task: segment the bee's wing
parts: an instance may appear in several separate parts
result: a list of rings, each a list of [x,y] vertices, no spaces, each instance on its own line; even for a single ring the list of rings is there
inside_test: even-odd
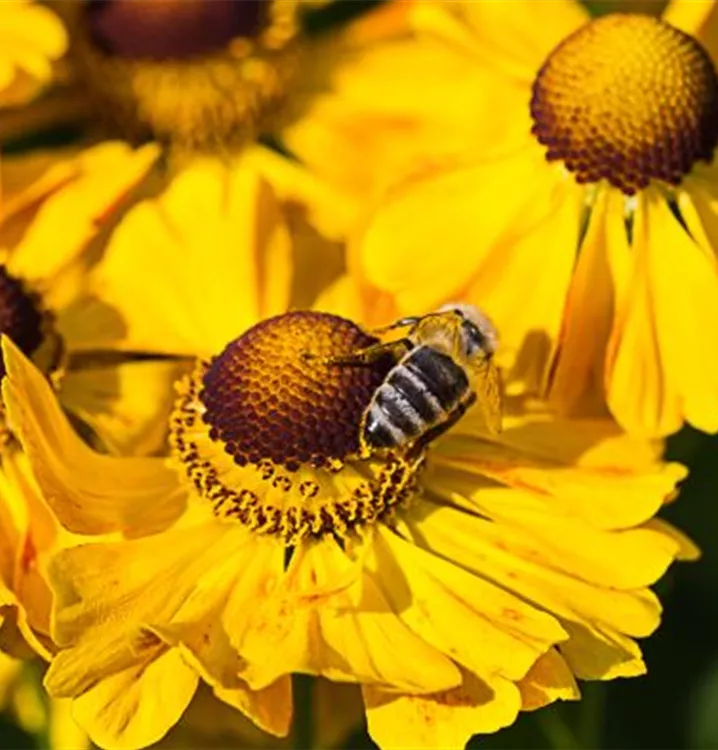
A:
[[[491,358],[483,358],[474,364],[475,378],[475,390],[477,398],[477,406],[489,431],[493,434],[499,434],[502,429],[502,385],[500,371]]]

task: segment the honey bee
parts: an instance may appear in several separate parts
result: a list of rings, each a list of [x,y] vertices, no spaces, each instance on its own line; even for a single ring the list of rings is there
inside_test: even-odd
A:
[[[500,373],[493,360],[498,341],[496,329],[484,313],[472,305],[455,303],[442,306],[437,311],[421,316],[403,318],[381,329],[377,333],[403,328],[408,329],[401,339],[378,343],[345,356],[331,358],[336,364],[367,363],[390,352],[399,359],[377,389],[363,414],[360,426],[360,448],[362,455],[367,456],[377,449],[408,451],[425,445],[454,424],[472,404],[476,403],[489,431],[496,434],[500,431],[502,411]]]

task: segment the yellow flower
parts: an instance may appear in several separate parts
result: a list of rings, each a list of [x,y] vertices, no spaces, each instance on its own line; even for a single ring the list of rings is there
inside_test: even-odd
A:
[[[695,553],[676,531],[652,518],[684,475],[683,467],[657,462],[658,446],[625,436],[611,422],[558,420],[541,405],[510,399],[502,439],[490,439],[472,412],[425,454],[358,457],[358,421],[369,398],[386,373],[386,361],[362,368],[338,368],[301,355],[345,352],[375,340],[354,323],[323,311],[290,311],[293,246],[273,194],[250,169],[221,172],[211,163],[194,165],[158,198],[140,203],[119,226],[109,246],[98,288],[100,298],[133,297],[122,341],[163,341],[168,351],[196,355],[195,370],[178,383],[168,459],[100,456],[78,439],[41,372],[6,337],[4,394],[11,426],[21,438],[46,499],[69,531],[92,535],[122,531],[126,540],[87,544],[58,553],[50,567],[56,601],[52,635],[60,649],[45,680],[51,695],[74,698],[74,715],[100,747],[138,747],[157,741],[179,720],[202,679],[219,699],[238,709],[266,731],[282,737],[289,729],[292,707],[289,674],[298,672],[361,685],[370,733],[380,746],[461,747],[473,733],[493,732],[513,722],[519,712],[580,695],[574,678],[601,679],[641,674],[645,669],[635,638],[647,637],[659,623],[660,605],[649,589],[675,557]],[[164,272],[164,284],[149,286],[135,270],[149,261]]]
[[[718,202],[718,167],[713,160],[718,135],[717,12],[712,3],[674,1],[661,18],[638,14],[613,14],[590,20],[578,1],[552,0],[548,3],[457,2],[445,4],[420,1],[410,4],[417,33],[428,35],[481,91],[477,99],[490,102],[479,117],[472,98],[467,105],[475,140],[464,152],[430,165],[387,192],[357,241],[352,263],[358,275],[395,298],[400,311],[425,311],[443,300],[461,297],[483,306],[502,330],[505,361],[531,390],[540,387],[561,410],[579,413],[604,401],[623,427],[639,434],[662,437],[679,429],[684,420],[704,431],[718,431],[718,334],[710,322],[718,318]],[[455,93],[462,104],[466,88],[462,84]]]
[[[21,105],[34,96],[52,79],[52,63],[65,53],[67,46],[67,34],[60,20],[48,9],[28,0],[6,0],[0,4],[0,107],[11,107]]]

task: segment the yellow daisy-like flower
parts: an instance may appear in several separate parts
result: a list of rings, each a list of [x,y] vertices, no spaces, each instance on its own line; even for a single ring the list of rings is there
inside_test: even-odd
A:
[[[0,4],[0,107],[9,107],[21,105],[33,97],[45,86],[50,83],[52,76],[52,64],[64,54],[67,48],[67,34],[62,23],[49,9],[29,0],[6,0]]]
[[[134,142],[150,139],[175,146],[181,152],[218,152],[236,149],[302,115],[307,98],[325,87],[327,71],[355,54],[364,41],[372,43],[384,33],[383,11],[375,12],[368,31],[359,23],[349,35],[333,35],[331,40],[309,40],[302,27],[306,12],[327,4],[327,0],[149,0],[90,2],[53,3],[66,22],[70,40],[68,59],[71,76],[95,105],[95,111],[111,128]]]
[[[678,430],[684,421],[711,433],[718,429],[718,342],[712,321],[718,319],[717,214],[718,166],[713,159],[718,137],[718,80],[716,69],[715,6],[711,3],[673,1],[661,18],[638,14],[612,14],[591,20],[579,3],[561,0],[544,3],[456,2],[445,4],[419,1],[411,4],[415,27],[442,47],[444,55],[459,61],[492,104],[482,118],[473,117],[475,143],[461,155],[429,167],[390,191],[368,222],[353,259],[359,274],[376,287],[395,296],[400,311],[428,310],[440,300],[462,297],[483,306],[501,327],[507,360],[530,388],[539,387],[564,411],[592,408],[596,400],[605,402],[623,427],[638,434],[662,436]]]
[[[46,499],[68,530],[85,534],[124,533],[125,541],[88,544],[58,553],[51,566],[56,605],[52,635],[60,648],[45,681],[52,695],[74,698],[74,714],[99,746],[138,747],[157,740],[181,717],[200,680],[270,733],[286,735],[293,711],[289,674],[298,672],[361,685],[370,733],[380,746],[461,747],[473,733],[494,731],[513,722],[520,711],[579,696],[575,678],[602,679],[640,674],[645,668],[635,639],[649,635],[659,623],[660,605],[649,589],[675,557],[694,553],[676,531],[652,518],[684,475],[683,467],[658,462],[656,446],[625,436],[609,421],[560,421],[538,404],[510,401],[502,440],[489,439],[472,412],[430,450],[409,457],[398,453],[360,458],[358,428],[362,412],[388,369],[385,359],[367,367],[335,367],[302,354],[343,354],[376,340],[355,323],[324,311],[286,311],[291,299],[292,242],[268,186],[240,168],[218,181],[216,165],[195,165],[158,198],[139,204],[118,227],[105,259],[100,299],[129,295],[136,301],[123,328],[125,340],[164,339],[170,349],[196,353],[195,370],[180,381],[172,419],[169,459],[111,457],[95,453],[76,436],[42,373],[6,338],[3,345],[7,370],[4,391],[11,426],[20,436]],[[135,271],[148,257],[166,271],[164,285],[149,287]],[[260,207],[251,223],[236,220],[251,204]],[[179,518],[172,528],[157,532],[173,515]]]

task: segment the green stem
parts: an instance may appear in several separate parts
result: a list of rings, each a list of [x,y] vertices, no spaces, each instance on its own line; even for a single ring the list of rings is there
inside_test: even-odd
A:
[[[540,710],[537,714],[537,718],[542,730],[549,742],[553,750],[578,750],[582,747],[581,742],[560,712],[556,706]]]
[[[292,733],[292,747],[296,750],[313,750],[314,746],[313,715],[313,678],[307,675],[293,675],[293,693],[294,713]]]
[[[604,713],[606,697],[606,686],[598,681],[597,683],[584,683],[582,687],[582,702],[577,731],[583,747],[591,750],[595,750],[601,747],[603,732]]]

